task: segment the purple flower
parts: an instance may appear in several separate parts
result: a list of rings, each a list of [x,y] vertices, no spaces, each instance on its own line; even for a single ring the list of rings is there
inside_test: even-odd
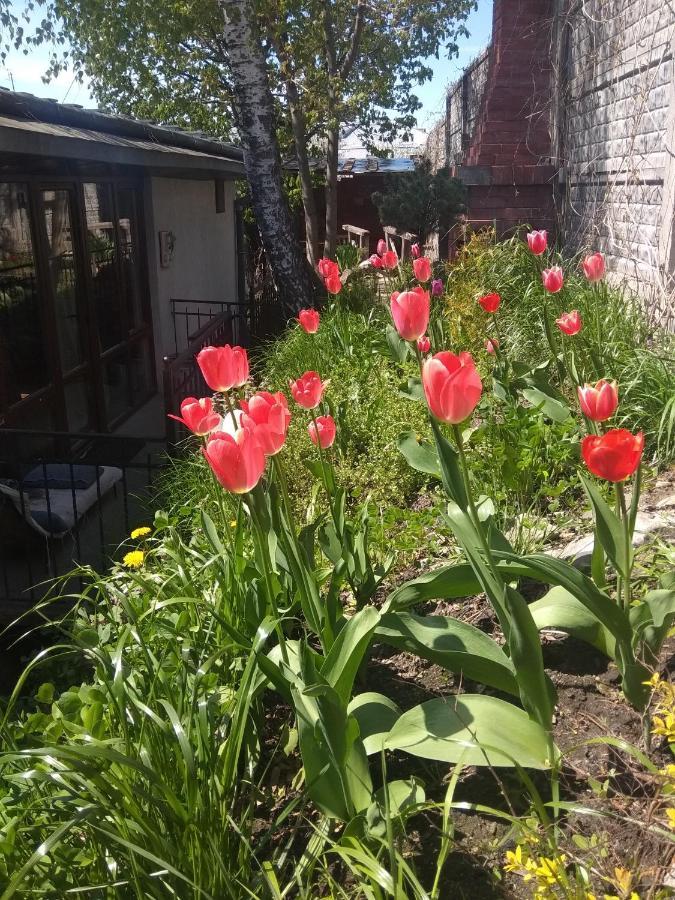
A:
[[[441,279],[434,279],[432,282],[432,287],[431,292],[433,296],[439,296],[443,294],[443,283]]]

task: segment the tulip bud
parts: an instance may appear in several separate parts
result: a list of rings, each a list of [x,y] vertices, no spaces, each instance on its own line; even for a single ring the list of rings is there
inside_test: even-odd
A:
[[[298,311],[298,320],[299,324],[306,333],[313,334],[318,331],[320,322],[320,317],[318,312],[313,309],[309,308]]]
[[[605,261],[602,253],[598,252],[588,256],[582,261],[582,268],[585,276],[589,282],[596,282],[602,280],[605,274]]]
[[[422,354],[428,353],[430,349],[430,341],[429,337],[425,335],[419,338],[417,342],[417,346],[419,350]]]
[[[420,257],[413,260],[413,269],[415,277],[417,280],[423,283],[430,280],[432,274],[431,261],[426,257]]]
[[[412,258],[417,259],[420,257],[421,253],[420,247],[418,243],[412,244],[410,249]]]
[[[317,262],[317,269],[319,273],[324,279],[333,275],[339,275],[339,267],[336,261],[324,257]]]
[[[552,268],[544,270],[542,273],[542,278],[544,289],[550,293],[557,293],[562,289],[564,281],[564,274],[562,268],[558,266],[553,266]]]
[[[388,250],[383,253],[381,258],[383,266],[387,269],[391,270],[395,268],[398,264],[398,256],[395,250]]]
[[[577,334],[582,329],[582,321],[578,310],[574,310],[571,312],[562,314],[559,318],[555,320],[558,327],[562,332],[570,336]]]
[[[479,305],[488,313],[495,313],[499,308],[501,301],[500,295],[496,293],[492,293],[482,297],[478,301]]]
[[[426,360],[422,369],[422,384],[429,408],[435,417],[442,421],[452,424],[458,424],[466,419],[473,411],[479,402],[482,392],[482,383],[470,353],[464,352],[457,356],[445,350]]]
[[[315,422],[311,422],[308,426],[309,437],[314,445],[318,445],[322,449],[327,449],[333,445],[336,435],[336,425],[334,419],[329,415],[316,417]]]
[[[639,465],[644,448],[644,436],[642,432],[635,435],[625,429],[613,429],[602,435],[587,435],[582,442],[582,456],[589,470],[596,476],[615,483],[623,481],[635,472]]]
[[[529,248],[534,255],[541,255],[547,250],[547,230],[536,230],[527,234],[527,240]]]
[[[443,281],[440,279],[433,279],[432,284],[431,292],[432,296],[441,296],[443,293]]]
[[[325,278],[325,286],[327,291],[332,294],[337,295],[341,291],[342,287],[342,283],[339,274],[334,273]]]
[[[387,253],[387,242],[383,239],[379,239],[377,246],[377,254],[382,257],[386,251]]]
[[[582,387],[578,387],[578,396],[582,412],[590,419],[597,422],[605,421],[613,415],[618,406],[618,390],[616,381],[599,380],[595,386],[586,384]]]
[[[369,257],[369,261],[372,267],[378,269],[382,268],[382,259],[376,254],[374,254]]]
[[[497,338],[486,339],[485,345],[486,351],[490,354],[495,354],[497,349],[499,346],[499,342]]]
[[[391,312],[395,327],[402,339],[410,341],[417,340],[426,332],[429,321],[430,309],[430,297],[427,291],[421,289],[392,294],[390,305]]]
[[[235,387],[243,386],[249,378],[249,364],[246,350],[238,346],[225,345],[221,347],[206,346],[195,357],[207,385],[215,392],[226,392]]]

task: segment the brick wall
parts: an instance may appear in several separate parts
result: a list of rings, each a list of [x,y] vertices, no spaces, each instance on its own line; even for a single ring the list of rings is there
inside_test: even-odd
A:
[[[593,245],[607,254],[610,271],[632,283],[650,303],[656,319],[673,321],[673,222],[675,187],[674,150],[675,85],[673,55],[675,36],[675,5],[667,0],[586,0],[585,4],[558,0],[553,32],[556,51],[556,108],[557,126],[556,153],[564,172],[563,237],[571,251]]]

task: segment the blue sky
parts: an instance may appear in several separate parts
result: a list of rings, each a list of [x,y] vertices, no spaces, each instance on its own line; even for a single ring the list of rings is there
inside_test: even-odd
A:
[[[418,95],[424,106],[418,115],[418,124],[422,127],[429,127],[442,116],[446,87],[456,81],[464,68],[489,43],[492,20],[492,0],[479,0],[477,11],[472,13],[466,23],[471,35],[460,42],[459,55],[451,60],[444,58],[428,60],[434,71],[434,79],[417,89]],[[21,52],[13,52],[5,64],[0,66],[0,85],[44,97],[50,97],[58,100],[90,106],[96,105],[86,86],[78,84],[70,73],[62,73],[58,79],[46,84],[40,79],[47,67],[48,48],[41,48],[26,55]]]

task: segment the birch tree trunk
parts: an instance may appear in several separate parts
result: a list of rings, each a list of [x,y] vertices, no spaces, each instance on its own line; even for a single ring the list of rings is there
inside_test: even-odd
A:
[[[286,317],[294,315],[301,307],[313,304],[314,289],[312,275],[293,233],[293,224],[283,188],[280,155],[275,133],[273,100],[267,76],[266,62],[257,27],[252,0],[218,0],[224,23],[223,36],[233,88],[236,119],[244,154],[245,171],[250,188],[253,208],[266,253],[273,272],[281,306]]]

